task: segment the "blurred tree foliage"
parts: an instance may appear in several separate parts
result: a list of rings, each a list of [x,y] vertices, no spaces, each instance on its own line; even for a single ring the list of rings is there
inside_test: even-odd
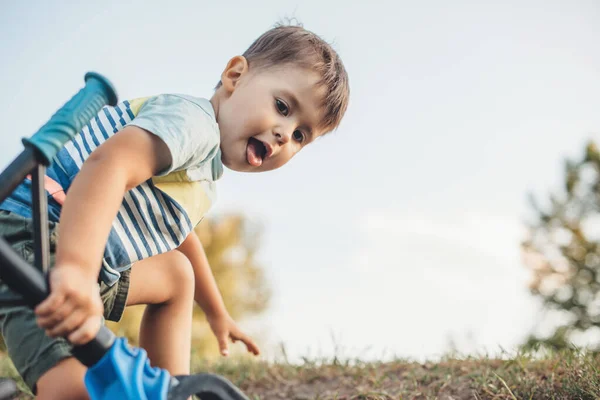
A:
[[[542,344],[555,349],[569,347],[579,338],[585,338],[590,350],[600,351],[600,155],[594,143],[589,143],[586,147],[584,157],[579,161],[566,161],[564,191],[557,195],[551,195],[547,206],[541,208],[532,198],[532,202],[536,215],[536,221],[530,225],[528,238],[522,244],[525,263],[534,275],[530,286],[531,292],[541,298],[549,311],[549,316],[559,316],[561,322],[555,325],[550,335],[531,334],[525,346],[530,348]]]
[[[257,263],[255,258],[259,245],[261,233],[259,226],[240,215],[228,215],[218,218],[204,219],[195,229],[203,245],[216,280],[230,315],[236,320],[258,314],[266,308],[271,294],[261,267]],[[192,346],[194,354],[206,356],[218,356],[218,346],[201,309],[196,305],[194,312],[193,333]],[[138,344],[138,331],[145,306],[128,307],[120,323],[109,322],[107,325],[118,335],[127,337],[130,342]]]

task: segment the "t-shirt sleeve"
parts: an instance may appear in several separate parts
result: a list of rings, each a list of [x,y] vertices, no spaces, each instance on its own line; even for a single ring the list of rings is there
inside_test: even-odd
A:
[[[172,163],[168,168],[160,172],[159,176],[167,175],[171,172],[200,166],[219,145],[213,134],[215,121],[198,105],[188,99],[175,95],[166,94],[149,98],[141,107],[137,115],[128,125],[133,125],[141,128],[161,138],[169,149],[172,159]]]

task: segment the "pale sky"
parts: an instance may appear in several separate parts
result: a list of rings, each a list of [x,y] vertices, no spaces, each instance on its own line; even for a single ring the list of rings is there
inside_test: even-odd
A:
[[[20,150],[20,138],[36,131],[58,107],[82,86],[84,73],[94,69],[113,81],[122,99],[165,93],[183,93],[209,98],[229,57],[241,54],[254,39],[283,17],[296,17],[308,28],[334,44],[349,71],[352,98],[346,117],[338,131],[308,147],[281,170],[263,174],[242,174],[227,170],[219,185],[219,202],[211,215],[238,210],[264,225],[265,233],[260,256],[274,293],[271,309],[258,321],[241,323],[265,337],[266,354],[270,345],[283,342],[291,358],[338,353],[348,357],[376,358],[393,355],[422,358],[441,355],[452,337],[463,352],[512,350],[535,324],[539,307],[526,288],[528,276],[518,253],[530,191],[542,197],[560,186],[564,157],[580,157],[585,141],[600,134],[600,4],[595,0],[582,1],[522,0],[477,2],[471,1],[252,1],[207,2],[187,1],[23,1],[0,1],[0,116],[5,124],[1,132],[0,165],[6,165]]]

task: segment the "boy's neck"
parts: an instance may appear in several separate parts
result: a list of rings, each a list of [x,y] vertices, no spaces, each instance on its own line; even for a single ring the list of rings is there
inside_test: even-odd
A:
[[[215,119],[218,121],[219,110],[219,106],[220,100],[219,101],[218,91],[216,91],[213,95],[210,100],[210,102],[214,110],[215,115]]]

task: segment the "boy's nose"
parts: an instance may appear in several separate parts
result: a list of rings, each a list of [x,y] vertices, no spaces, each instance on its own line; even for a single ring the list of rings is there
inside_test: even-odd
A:
[[[278,143],[280,144],[284,144],[288,142],[290,140],[291,134],[292,133],[288,133],[287,130],[281,129],[283,130],[275,131],[274,130],[274,134]]]

